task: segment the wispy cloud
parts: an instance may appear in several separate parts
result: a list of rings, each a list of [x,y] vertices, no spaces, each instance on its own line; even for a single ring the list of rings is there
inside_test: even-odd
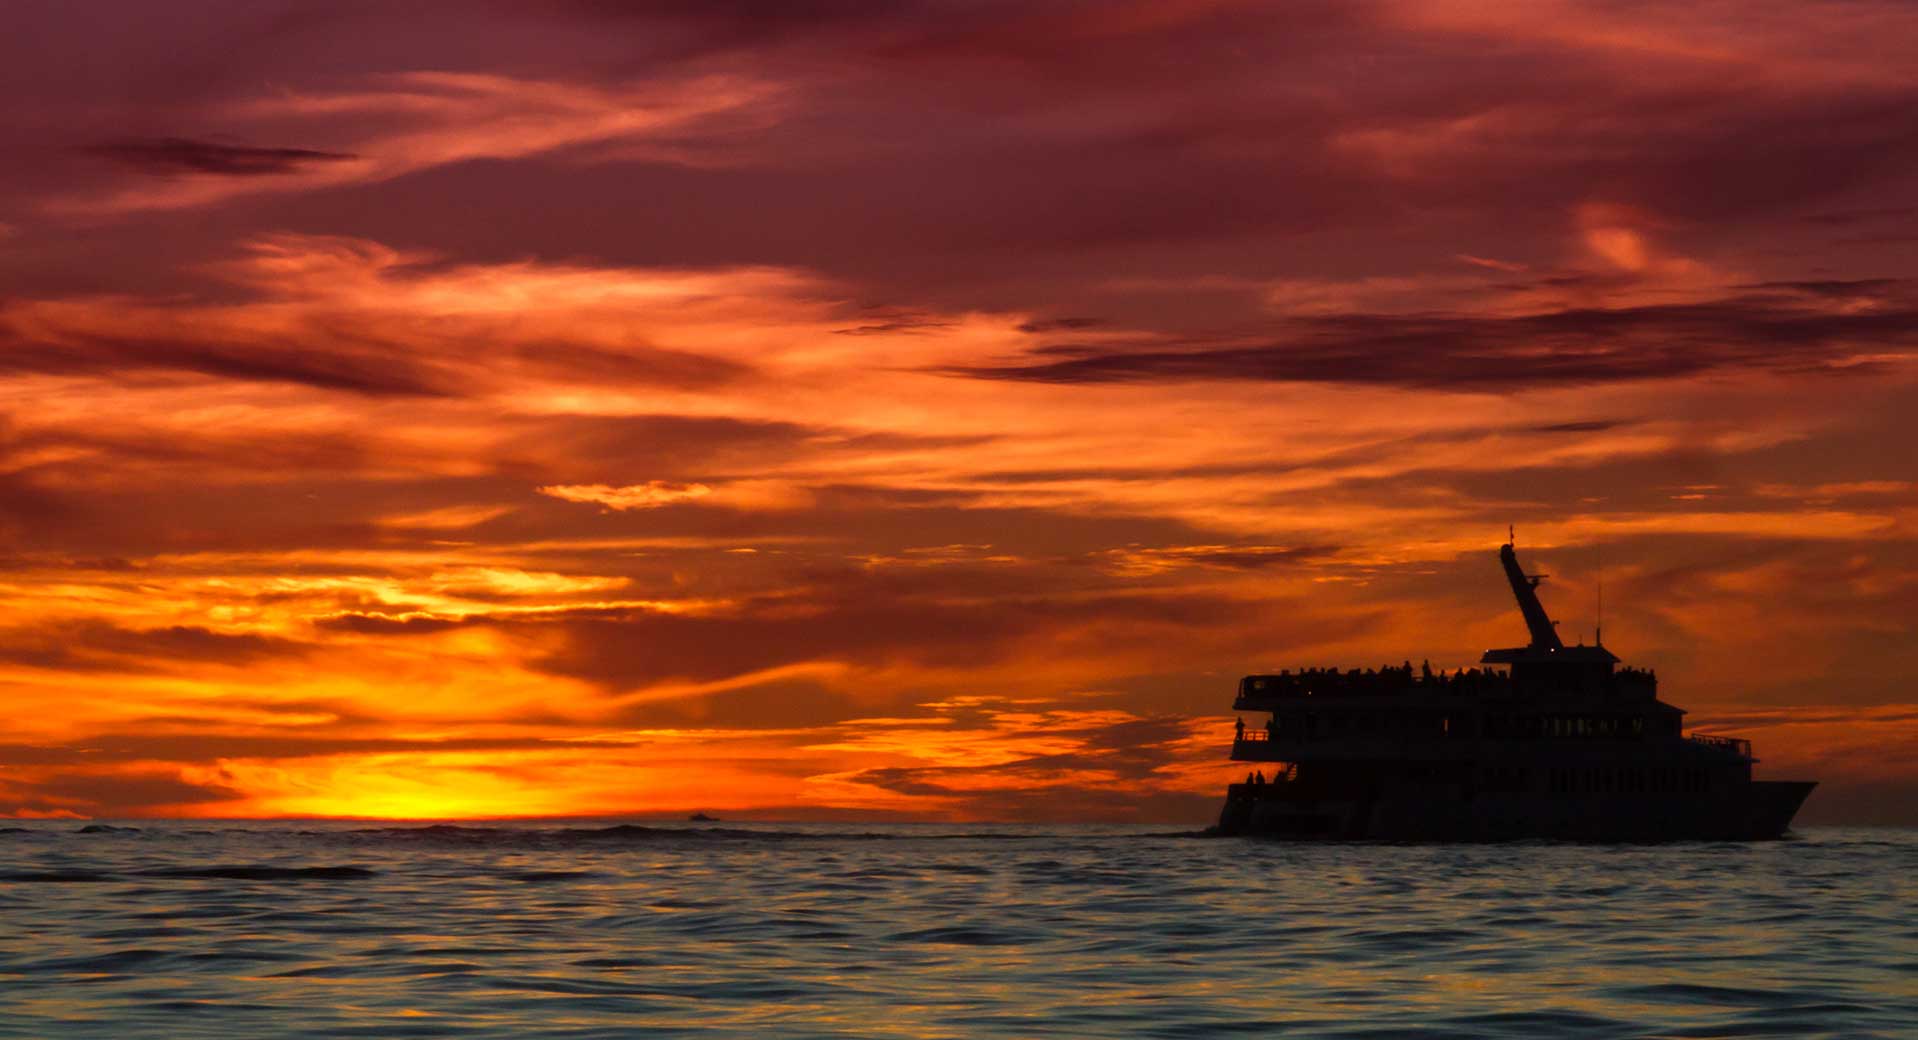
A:
[[[200,174],[240,177],[270,176],[294,173],[315,165],[350,161],[359,157],[351,154],[298,148],[250,146],[174,137],[119,140],[91,146],[87,151],[141,171],[161,176]]]
[[[607,86],[479,73],[419,71],[380,76],[363,83],[320,90],[289,90],[236,100],[207,116],[250,132],[325,137],[328,148],[256,148],[175,137],[130,139],[93,146],[92,151],[145,173],[167,173],[167,181],[57,197],[46,206],[52,213],[88,216],[206,206],[240,195],[269,191],[299,191],[384,181],[444,165],[480,159],[517,159],[588,145],[618,142],[631,149],[651,138],[660,142],[656,156],[669,161],[686,148],[679,136],[699,123],[754,110],[762,120],[773,91],[768,85],[737,77],[699,77],[684,81]]]
[[[558,485],[539,488],[540,493],[572,502],[595,503],[614,510],[648,509],[700,498],[710,494],[713,490],[705,484],[649,481],[641,484],[619,486],[599,485]]]

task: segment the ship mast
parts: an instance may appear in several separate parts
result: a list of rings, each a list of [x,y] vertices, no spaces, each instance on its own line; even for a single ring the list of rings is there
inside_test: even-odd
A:
[[[1530,648],[1556,651],[1564,647],[1556,633],[1554,624],[1545,611],[1536,593],[1536,586],[1544,576],[1529,576],[1524,574],[1517,561],[1513,544],[1509,541],[1500,548],[1500,559],[1531,636]]]

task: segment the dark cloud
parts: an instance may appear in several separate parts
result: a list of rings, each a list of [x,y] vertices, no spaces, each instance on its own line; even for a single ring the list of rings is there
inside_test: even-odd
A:
[[[312,648],[295,641],[246,633],[223,633],[200,627],[179,625],[144,629],[123,628],[103,621],[80,621],[6,630],[0,641],[0,660],[33,667],[80,671],[121,671],[192,670],[209,665],[242,665],[273,657],[297,656]]]
[[[1868,278],[1870,279],[1787,280],[1752,283],[1733,287],[1740,289],[1769,290],[1786,290],[1791,292],[1838,298],[1875,298],[1908,283],[1906,279],[1892,278]]]
[[[254,147],[175,137],[128,139],[90,146],[87,151],[149,174],[168,176],[189,173],[239,177],[271,176],[297,173],[314,166],[358,159],[357,155],[308,149],[276,147]]]
[[[1212,546],[1137,547],[1113,551],[1103,556],[1131,562],[1166,564],[1186,564],[1232,570],[1256,570],[1294,566],[1334,556],[1339,550],[1333,546],[1216,545]]]
[[[375,397],[449,395],[460,380],[432,363],[391,353],[351,352],[321,344],[217,343],[163,337],[137,338],[94,336],[63,336],[50,341],[8,324],[0,315],[0,374],[78,375],[122,379],[162,372],[185,373],[234,381],[284,383]]]
[[[547,343],[498,349],[494,356],[436,357],[401,344],[379,342],[377,329],[361,335],[349,330],[321,329],[290,333],[285,339],[244,342],[201,340],[166,336],[126,337],[65,333],[55,336],[39,335],[0,315],[0,374],[78,375],[127,380],[156,373],[184,373],[239,382],[283,383],[372,397],[455,397],[486,381],[526,377],[570,380],[582,384],[709,389],[747,374],[748,366],[688,352],[639,347],[616,351],[570,343]]]
[[[942,329],[952,327],[950,322],[922,321],[891,321],[833,330],[835,334],[853,336],[877,335],[901,332],[916,332]]]
[[[472,623],[468,619],[413,615],[391,615],[357,612],[345,612],[314,619],[314,624],[319,629],[366,634],[389,635],[417,635],[437,633],[463,627]]]
[[[1167,769],[1190,760],[1181,745],[1198,728],[1210,723],[1185,716],[1165,715],[1085,725],[1065,716],[1045,714],[1033,729],[1006,731],[1007,739],[1042,737],[1052,742],[1070,738],[1080,745],[1071,752],[1026,756],[986,766],[896,766],[863,770],[844,778],[908,797],[963,798],[969,810],[989,817],[1035,819],[1205,819],[1215,808],[1216,797],[1160,789]]]
[[[1085,317],[1066,317],[1062,318],[1027,321],[1017,326],[1018,330],[1030,334],[1039,334],[1063,331],[1082,330],[1099,326],[1105,323],[1101,319]]]
[[[1909,350],[1918,340],[1918,309],[1899,306],[1833,312],[1771,297],[1737,297],[1695,304],[1568,310],[1512,317],[1439,314],[1406,316],[1356,313],[1293,319],[1278,339],[1243,345],[1129,349],[1060,345],[1031,352],[1030,363],[950,369],[950,373],[976,378],[1070,384],[1196,380],[1285,381],[1393,385],[1440,389],[1511,391],[1529,388],[1689,376],[1722,369],[1815,372],[1833,369],[1853,351]]]
[[[537,375],[570,379],[578,382],[638,386],[663,386],[687,389],[709,389],[744,376],[751,368],[737,362],[689,352],[646,347],[629,347],[618,351],[567,343],[552,343],[516,348],[512,355],[522,367]]]
[[[626,416],[523,416],[501,421],[492,467],[532,484],[627,484],[639,479],[705,483],[758,479],[787,466],[885,452],[929,451],[985,444],[994,439],[986,435],[945,435],[911,432],[870,432],[824,423],[658,414]],[[857,498],[857,486],[815,488],[829,509],[836,500]],[[751,529],[794,520],[741,515],[733,519]],[[697,500],[700,516],[727,512],[722,498]],[[547,501],[550,508],[576,511],[579,507]]]
[[[15,781],[0,791],[0,812],[72,808],[77,802],[88,815],[136,815],[175,806],[204,805],[241,800],[243,793],[219,783],[193,783],[170,771],[148,770],[96,773],[80,771],[60,772]]]
[[[1583,420],[1541,425],[1531,428],[1531,432],[1548,433],[1577,433],[1600,432],[1617,428],[1631,424],[1622,421],[1614,420]]]

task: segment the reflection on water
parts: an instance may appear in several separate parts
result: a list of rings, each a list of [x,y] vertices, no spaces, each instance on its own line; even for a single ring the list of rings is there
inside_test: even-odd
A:
[[[369,828],[362,825],[165,823],[123,830],[34,821],[0,833],[0,1036],[620,1037],[634,1035],[1057,1036],[1550,1036],[1911,1035],[1918,1006],[1918,831],[1810,830],[1794,841],[1746,845],[1285,846],[1112,827],[731,827],[703,830],[608,826]]]

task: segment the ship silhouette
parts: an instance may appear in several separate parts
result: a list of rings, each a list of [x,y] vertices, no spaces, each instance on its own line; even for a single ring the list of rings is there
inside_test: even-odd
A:
[[[1477,669],[1447,675],[1405,665],[1364,672],[1314,669],[1242,678],[1234,707],[1241,712],[1270,713],[1265,725],[1248,729],[1241,716],[1231,752],[1233,760],[1261,764],[1246,782],[1230,785],[1217,833],[1291,838],[1462,841],[1539,838],[1595,841],[1746,840],[1777,838],[1784,832],[1816,782],[1754,780],[1748,740],[1683,733],[1683,710],[1659,699],[1655,673],[1626,667],[1603,644],[1565,646],[1536,594],[1540,577],[1524,574],[1509,541],[1498,555],[1532,639],[1527,646],[1485,652]]]

